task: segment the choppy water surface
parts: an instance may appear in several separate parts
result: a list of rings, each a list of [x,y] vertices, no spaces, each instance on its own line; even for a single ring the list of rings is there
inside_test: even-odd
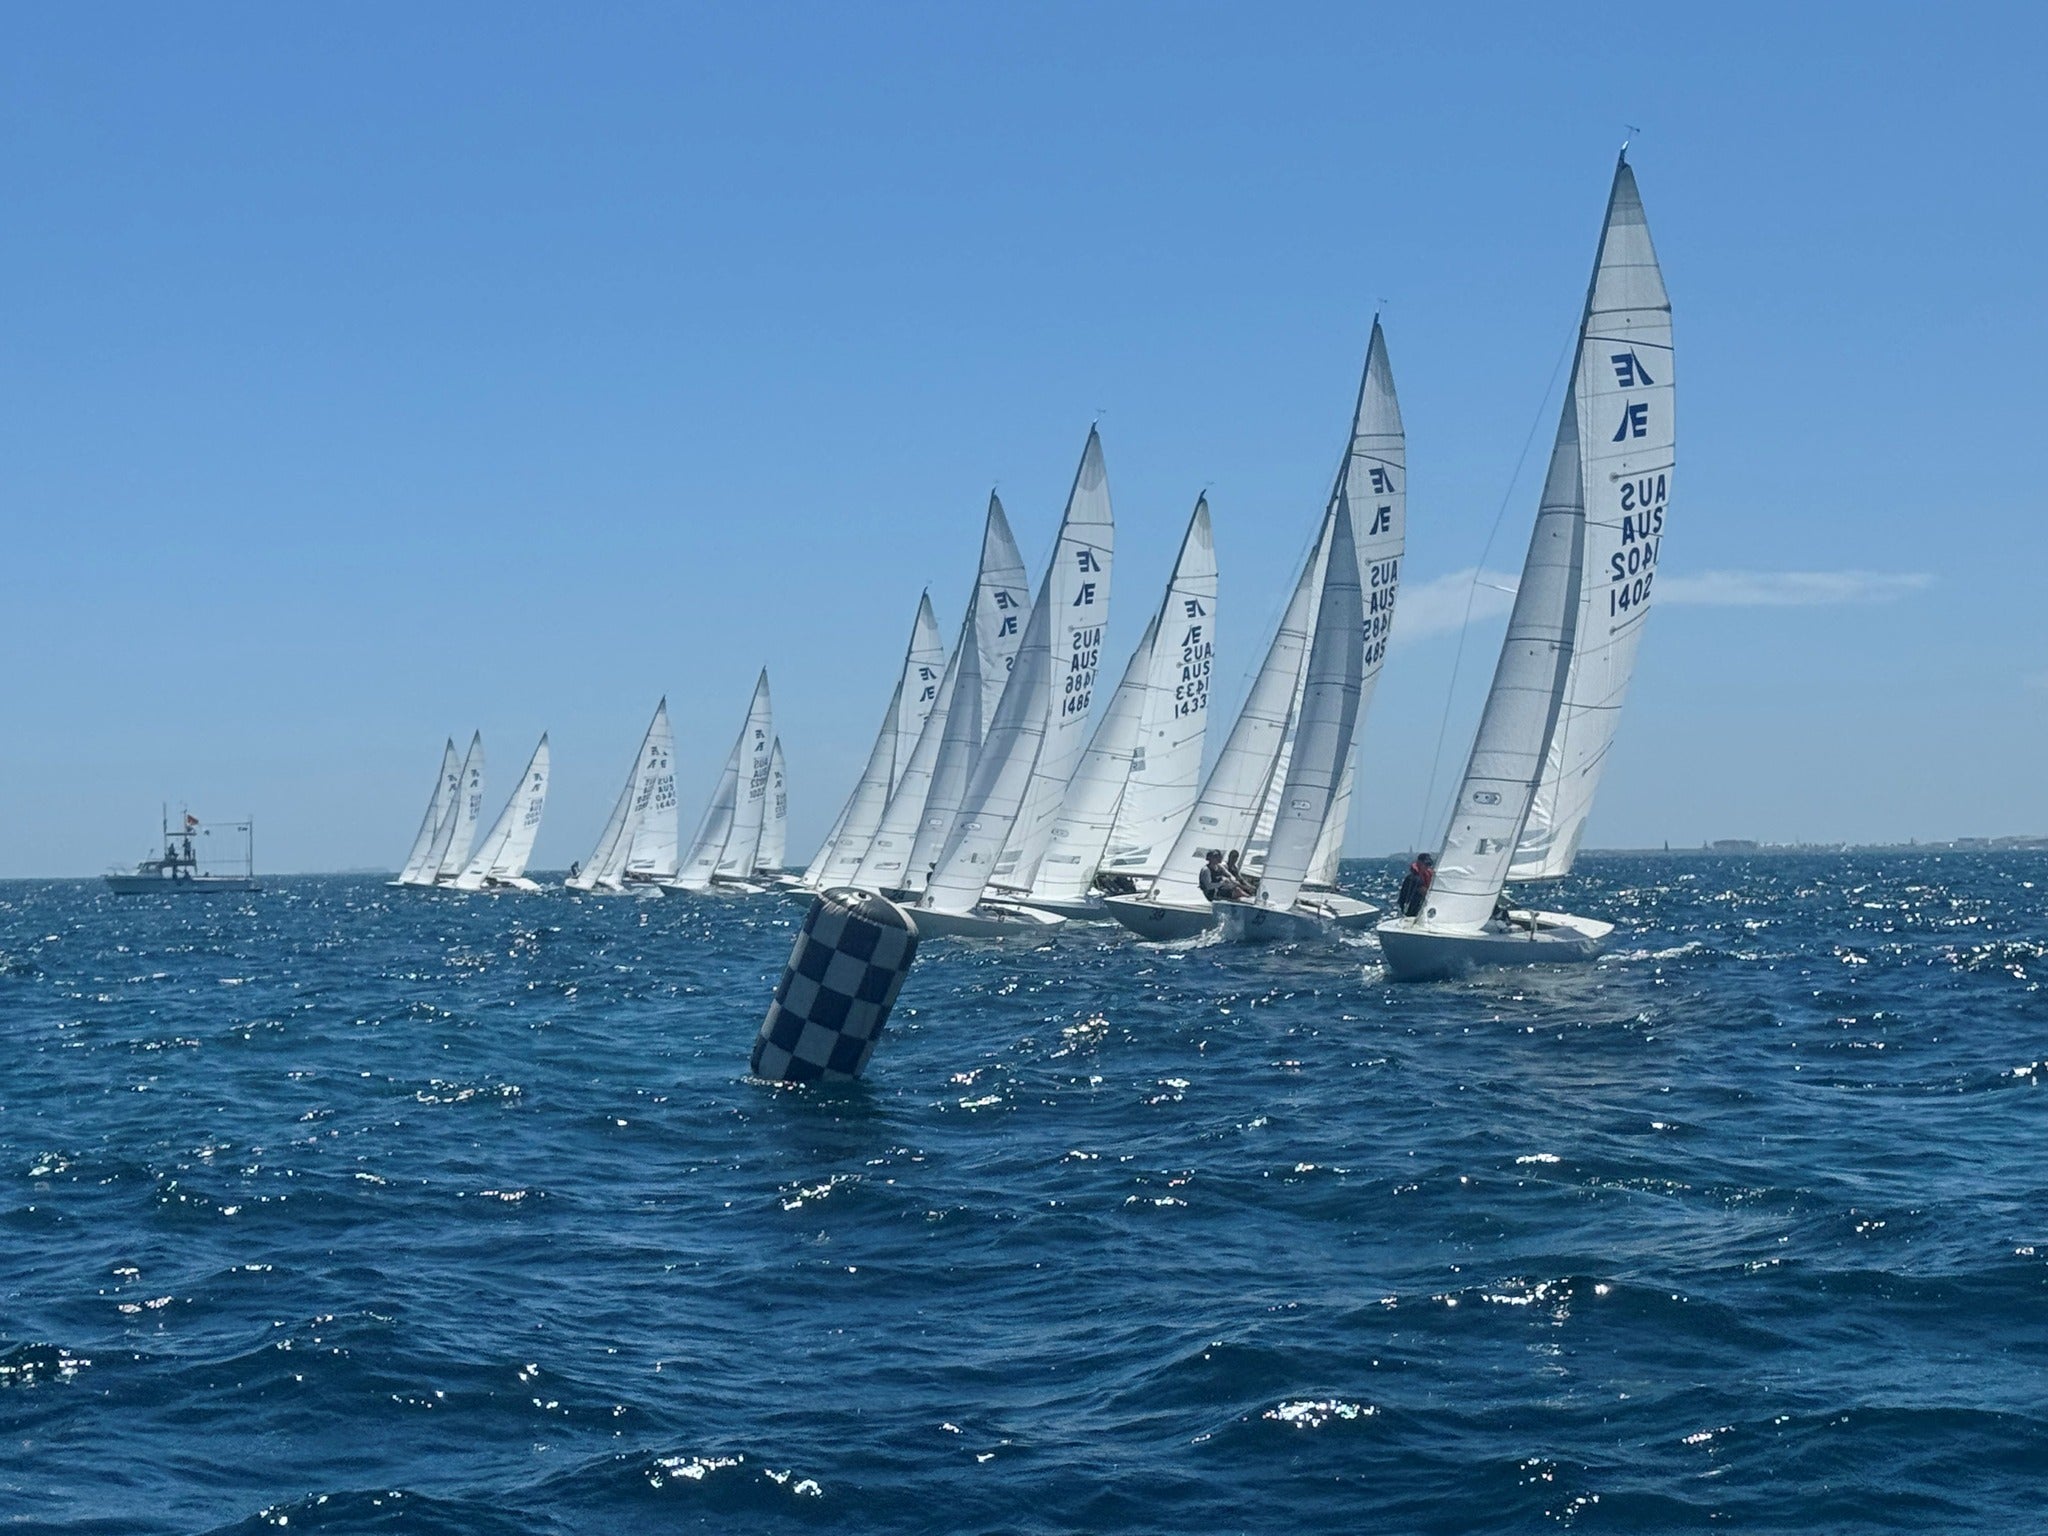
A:
[[[436,897],[352,879],[281,880],[258,897],[111,899],[86,884],[0,885],[0,1522],[65,1531],[828,1529],[843,1531],[1728,1529],[1785,1531],[2039,1528],[2048,1473],[2048,1010],[2041,991],[2048,856],[1587,858],[1566,905],[1623,920],[1619,950],[1596,968],[1397,989],[1380,980],[1373,951],[1146,950],[1111,930],[1076,929],[1030,951],[929,941],[865,1084],[833,1092],[774,1090],[744,1078],[748,1049],[801,910],[784,901]],[[1383,900],[1393,876],[1377,865],[1348,875]]]

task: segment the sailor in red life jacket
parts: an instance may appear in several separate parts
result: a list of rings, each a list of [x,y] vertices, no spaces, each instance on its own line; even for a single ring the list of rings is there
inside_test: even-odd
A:
[[[1403,916],[1412,918],[1421,915],[1435,872],[1434,856],[1423,852],[1412,862],[1400,887],[1397,899],[1398,908]]]

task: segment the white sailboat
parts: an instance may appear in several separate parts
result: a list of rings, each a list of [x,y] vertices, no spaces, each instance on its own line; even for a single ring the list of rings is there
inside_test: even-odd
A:
[[[634,826],[628,842],[622,878],[625,887],[636,895],[659,896],[663,883],[674,878],[678,864],[678,802],[676,797],[673,732],[664,697],[657,711],[643,754],[643,772],[632,812]]]
[[[880,727],[859,779],[827,836],[798,883],[803,889],[815,891],[848,884],[864,859],[895,789],[908,767],[916,741],[939,698],[946,653],[927,593],[921,594],[901,670]]]
[[[1259,886],[1251,900],[1215,904],[1225,938],[1236,941],[1299,940],[1323,936],[1334,927],[1334,914],[1321,905],[1298,905],[1338,798],[1338,790],[1352,759],[1364,672],[1364,611],[1351,506],[1340,496],[1330,530],[1329,549],[1291,753]]]
[[[1047,578],[1052,592],[1048,715],[1021,808],[989,879],[990,894],[1013,900],[1028,897],[1051,842],[1052,828],[1088,740],[1090,710],[1109,616],[1114,528],[1106,471],[1097,430],[1090,428]]]
[[[430,856],[431,878],[423,883],[453,885],[469,863],[482,808],[485,756],[479,731],[473,735],[460,770],[460,783],[452,814],[436,837],[434,850]]]
[[[1020,644],[1026,583],[1024,566],[999,499],[991,493],[979,567],[959,639],[941,681],[938,701],[920,733],[904,776],[894,792],[869,849],[845,883],[906,898],[920,892],[947,838],[991,712],[988,657],[1000,671],[992,693],[998,698]]]
[[[459,890],[515,889],[534,892],[541,888],[524,874],[540,827],[548,785],[550,758],[548,736],[544,733],[501,813],[453,885]]]
[[[1150,875],[1193,804],[1204,743],[1213,644],[1217,570],[1209,509],[1204,496],[1197,503],[1160,604],[1075,773],[1028,900],[1031,904],[1071,918],[1109,920],[1095,891],[1101,874],[1122,874],[1121,889],[1130,892],[1133,872]]]
[[[774,739],[770,755],[768,791],[761,834],[755,855],[753,877],[765,885],[772,885],[783,876],[787,845],[787,804],[785,760],[779,736]]]
[[[627,870],[638,836],[654,802],[656,782],[666,772],[672,785],[672,736],[665,698],[659,704],[635,756],[633,764],[596,845],[587,860],[564,883],[570,889],[588,892],[620,893],[626,889]],[[671,792],[670,843],[673,849],[673,796]]]
[[[389,883],[396,886],[432,885],[438,867],[434,852],[436,840],[444,825],[451,824],[461,784],[460,766],[450,737],[444,747],[444,756],[429,803],[412,846],[397,878]]]
[[[1044,850],[1033,853],[1028,842],[1037,835],[1018,826],[1055,775],[1061,793],[1081,748],[1108,609],[1107,567],[1114,526],[1099,434],[1091,429],[1070,494],[1050,566],[1040,587],[988,732],[973,766],[958,815],[914,914],[921,932],[990,938],[1056,926],[1063,918],[982,897],[998,872],[1026,879]],[[1064,769],[1045,756],[1051,749],[1068,760]]]
[[[1391,977],[1418,981],[1456,975],[1478,965],[1591,960],[1603,946],[1613,924],[1570,914],[1509,907],[1509,881],[1558,877],[1570,869],[1618,721],[1648,609],[1674,464],[1673,363],[1670,307],[1633,175],[1624,155],[1617,166],[1579,334],[1576,359],[1524,569],[1491,688],[1422,912],[1385,921],[1377,929]]]
[[[1256,876],[1265,869],[1291,777],[1330,547],[1340,512],[1348,515],[1364,612],[1360,628],[1362,667],[1357,718],[1362,720],[1383,665],[1405,543],[1405,439],[1382,327],[1374,318],[1347,446],[1318,534],[1237,720],[1149,886],[1141,896],[1108,896],[1103,905],[1116,920],[1143,938],[1164,942],[1192,938],[1218,920],[1198,881],[1208,849],[1242,850],[1244,870]],[[1295,902],[1342,927],[1365,926],[1378,909],[1335,891],[1334,883],[1355,773],[1353,758],[1343,757],[1336,789],[1326,800]]]
[[[715,887],[745,894],[760,890],[750,879],[763,825],[773,739],[768,680],[765,669],[759,674],[742,730],[722,770],[717,787],[670,887],[688,891],[706,891]]]

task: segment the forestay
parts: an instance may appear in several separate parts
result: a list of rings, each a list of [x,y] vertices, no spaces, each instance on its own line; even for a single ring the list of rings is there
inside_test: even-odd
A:
[[[1189,817],[1200,780],[1211,689],[1218,574],[1209,507],[1205,496],[1198,498],[1157,618],[1144,692],[1143,710],[1127,781],[1105,849],[1102,867],[1138,879],[1158,874],[1174,838]]]
[[[1069,496],[1040,601],[1050,596],[1049,628],[1050,664],[1047,715],[1038,754],[1006,847],[995,864],[990,883],[1016,893],[1028,892],[1049,844],[1052,826],[1087,739],[1089,715],[1108,617],[1114,528],[1105,466],[1098,432],[1091,427]]]
[[[1580,473],[1586,537],[1572,662],[1545,761],[1509,872],[1509,879],[1547,878],[1570,872],[1620,719],[1649,605],[1673,473],[1675,430],[1671,312],[1632,171],[1624,160],[1617,169],[1579,351]]]

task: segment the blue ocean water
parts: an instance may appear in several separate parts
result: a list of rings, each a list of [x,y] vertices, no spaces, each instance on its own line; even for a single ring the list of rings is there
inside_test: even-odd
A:
[[[112,899],[86,883],[0,884],[0,1525],[67,1532],[804,1530],[871,1531],[2039,1530],[2048,1480],[2047,855],[1888,854],[1818,858],[1587,857],[1560,904],[1623,922],[1616,951],[1596,967],[1394,988],[1370,949],[1145,949],[1113,930],[1075,929],[1031,950],[928,941],[865,1083],[833,1091],[774,1090],[744,1077],[750,1044],[802,910],[780,899],[455,898],[336,877],[280,880],[257,897]],[[1347,882],[1384,900],[1394,872],[1361,864]]]

